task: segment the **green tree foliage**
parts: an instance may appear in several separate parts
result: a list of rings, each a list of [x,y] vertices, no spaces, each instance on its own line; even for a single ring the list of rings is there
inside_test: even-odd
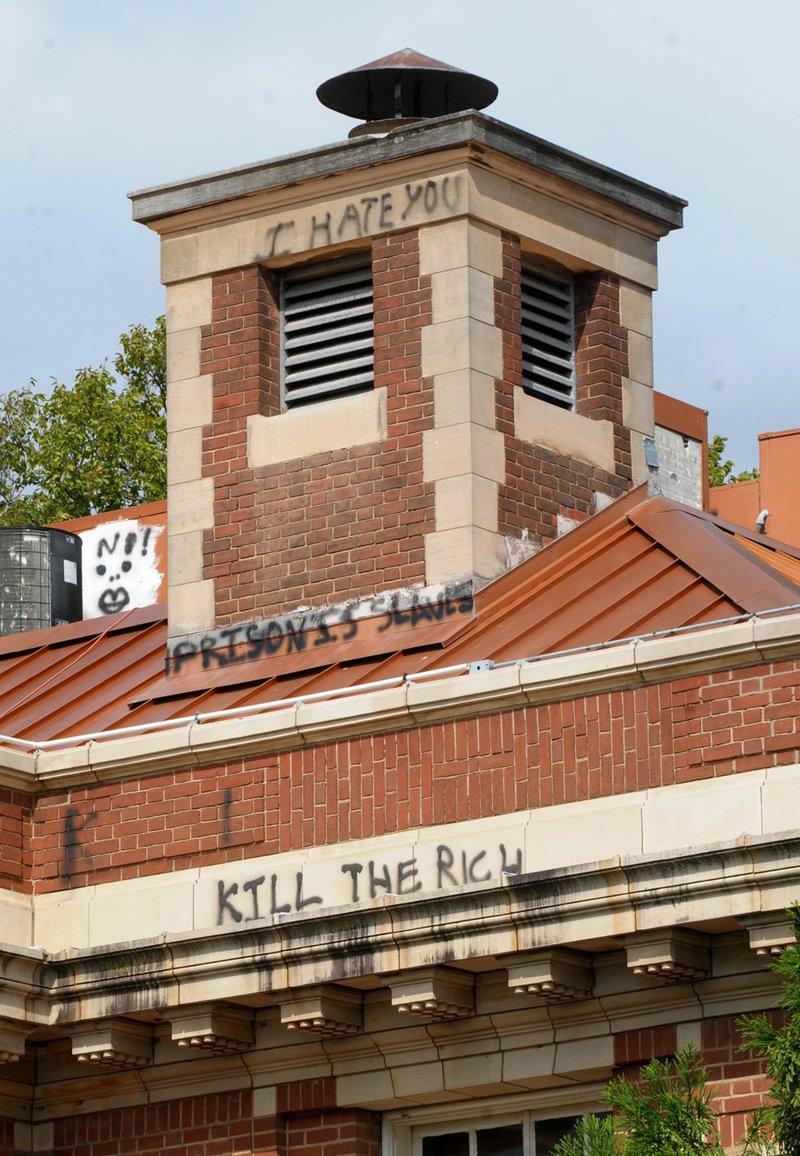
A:
[[[579,1119],[571,1135],[558,1141],[554,1149],[554,1156],[619,1156],[623,1151],[617,1133],[614,1119],[610,1116],[593,1116],[589,1115]]]
[[[707,1087],[707,1074],[694,1047],[690,1045],[678,1053],[672,1061],[652,1060],[642,1068],[639,1080],[635,1082],[622,1078],[612,1082],[606,1092],[607,1101],[617,1112],[618,1129],[623,1133],[625,1156],[690,1156],[695,1153],[707,1156],[723,1156],[716,1125],[716,1113],[711,1104],[715,1091]]]
[[[621,1077],[611,1082],[605,1093],[606,1102],[615,1110],[615,1116],[602,1119],[586,1117],[580,1121],[575,1135],[557,1143],[553,1156],[698,1156],[723,1156],[716,1123],[716,1113],[711,1103],[715,1092],[707,1087],[707,1074],[694,1047],[689,1045],[668,1061],[652,1060],[643,1067],[636,1081]]]
[[[770,966],[784,983],[780,1004],[785,1013],[785,1026],[776,1027],[763,1015],[743,1017],[739,1022],[745,1047],[752,1047],[766,1058],[766,1072],[772,1081],[771,1096],[773,1102],[768,1104],[756,1115],[748,1139],[748,1151],[762,1153],[780,1152],[785,1156],[800,1156],[800,905],[796,904],[790,909],[796,943],[787,948]]]
[[[120,337],[120,350],[112,362],[119,380],[107,365],[79,370],[71,386],[56,382],[49,396],[36,389],[36,382],[0,397],[0,524],[42,524],[163,499],[166,493],[166,413],[165,322],[160,316],[151,329],[136,324]]]
[[[726,444],[728,439],[716,433],[710,441],[708,449],[708,467],[709,483],[711,487],[723,485],[729,482],[737,482],[756,479],[759,475],[758,469],[747,470],[736,472],[733,461],[724,457]]]

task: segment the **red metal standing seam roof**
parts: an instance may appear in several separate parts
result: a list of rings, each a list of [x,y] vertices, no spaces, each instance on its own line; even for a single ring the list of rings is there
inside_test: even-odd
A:
[[[252,663],[219,667],[187,677],[164,677],[167,635],[165,606],[160,605],[46,630],[0,638],[0,735],[42,741],[281,700],[479,660],[515,660],[655,632],[695,626],[750,613],[800,604],[800,551],[662,498],[647,499],[642,486],[478,592],[473,613],[416,629],[385,630],[355,644],[345,642]]]

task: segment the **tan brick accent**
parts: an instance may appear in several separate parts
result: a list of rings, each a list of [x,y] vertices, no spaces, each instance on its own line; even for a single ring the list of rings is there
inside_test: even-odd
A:
[[[499,575],[505,567],[504,539],[497,531],[497,490],[504,477],[503,437],[494,430],[493,381],[502,370],[502,340],[494,318],[494,279],[502,267],[499,231],[466,218],[429,227],[421,232],[422,265],[432,280],[432,323],[422,334],[422,371],[434,375],[435,428],[424,435],[424,478],[436,484],[436,530],[426,538],[426,578],[430,582],[473,580],[477,587]]]
[[[202,476],[202,432],[212,415],[212,378],[200,374],[200,349],[202,328],[211,320],[212,290],[210,279],[205,278],[167,287],[167,315],[168,427],[169,617],[171,633],[178,634],[209,628],[213,621],[213,590],[202,581],[199,532],[213,523],[211,486]]]

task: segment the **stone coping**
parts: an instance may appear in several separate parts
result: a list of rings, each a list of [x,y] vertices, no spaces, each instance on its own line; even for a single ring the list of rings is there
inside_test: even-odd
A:
[[[449,148],[475,144],[537,168],[645,214],[671,229],[681,227],[685,200],[490,117],[473,111],[432,119],[410,127],[393,131],[381,138],[357,138],[209,174],[131,192],[133,220],[149,223],[189,210],[344,171]]]

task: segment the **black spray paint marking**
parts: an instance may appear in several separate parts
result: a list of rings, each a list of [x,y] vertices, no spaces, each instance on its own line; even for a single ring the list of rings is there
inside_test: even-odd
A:
[[[281,654],[288,655],[314,649],[327,643],[348,642],[358,635],[361,623],[370,618],[385,615],[385,621],[376,629],[380,634],[393,627],[414,628],[420,625],[441,622],[454,615],[471,613],[473,606],[472,596],[453,598],[450,587],[443,592],[434,598],[422,592],[403,599],[397,594],[387,601],[383,596],[374,599],[365,618],[355,618],[352,606],[307,612],[294,618],[269,619],[225,628],[202,636],[199,641],[186,639],[176,643],[166,662],[166,674],[177,674],[194,656],[201,655],[204,670]],[[459,584],[451,590],[463,590],[463,585]]]
[[[503,843],[492,849],[483,848],[473,852],[456,852],[444,844],[437,845],[435,867],[430,878],[425,879],[419,862],[415,857],[392,864],[371,859],[342,864],[340,870],[350,881],[350,903],[356,903],[383,895],[409,895],[424,890],[440,890],[472,883],[483,883],[505,876],[520,876],[522,869],[522,849],[517,849],[511,857]],[[217,923],[252,921],[280,914],[301,911],[310,906],[333,906],[343,902],[338,895],[329,900],[319,895],[305,896],[303,871],[285,874],[259,875],[241,884],[218,881]],[[260,890],[268,883],[264,895]]]
[[[135,567],[132,558],[138,547],[142,556],[147,557],[152,528],[147,526],[139,537],[139,531],[130,531],[126,533],[120,550],[121,536],[119,530],[112,537],[99,539],[97,547],[97,563],[95,567],[96,574],[107,581],[107,586],[100,594],[97,604],[100,611],[107,614],[119,612],[127,607],[131,600],[128,576]]]
[[[404,186],[402,207],[395,204],[395,193],[390,189],[349,202],[340,210],[311,214],[309,224],[303,229],[294,218],[282,220],[266,229],[268,259],[284,257],[303,250],[330,246],[336,241],[359,239],[375,231],[391,230],[410,221],[427,219],[444,210],[450,213],[457,212],[460,203],[462,179],[460,174]]]
[[[282,882],[276,874],[271,875],[269,887],[269,904],[266,908],[260,905],[259,890],[266,881],[266,876],[262,875],[243,883],[241,891],[249,894],[248,915],[234,905],[232,899],[239,894],[238,884],[234,883],[226,887],[224,880],[218,881],[218,910],[217,925],[223,924],[227,918],[239,923],[243,919],[247,922],[278,914],[287,914],[294,910],[299,912],[310,906],[323,905],[322,896],[305,896],[303,871],[295,873],[294,883]]]
[[[86,846],[86,842],[81,837],[88,826],[96,820],[98,814],[93,810],[83,817],[77,808],[69,808],[64,819],[64,852],[62,864],[62,875],[68,875],[75,871],[79,861],[83,861],[86,867],[91,867],[92,857]]]

